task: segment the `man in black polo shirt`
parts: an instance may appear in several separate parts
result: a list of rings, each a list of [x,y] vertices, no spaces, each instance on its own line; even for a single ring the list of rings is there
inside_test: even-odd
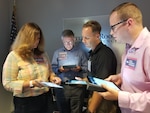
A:
[[[89,53],[88,69],[92,76],[97,77],[103,79],[107,78],[109,75],[116,74],[117,62],[116,57],[112,50],[101,42],[100,38],[101,26],[97,21],[89,21],[83,25],[82,32],[82,42],[89,48],[91,48],[91,50]],[[99,92],[93,91],[88,103],[88,111],[91,113],[116,113],[116,107],[112,101],[107,101],[102,98],[98,93]]]

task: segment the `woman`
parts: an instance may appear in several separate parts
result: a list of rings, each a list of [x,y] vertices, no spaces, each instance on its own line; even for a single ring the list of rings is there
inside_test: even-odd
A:
[[[50,113],[49,108],[50,100],[52,96],[50,98],[50,92],[48,87],[44,87],[40,82],[44,81],[48,82],[49,81],[59,84],[61,81],[61,79],[57,77],[56,76],[51,69],[50,63],[47,55],[44,50],[44,39],[43,34],[40,28],[37,24],[33,23],[25,23],[27,24],[23,25],[18,34],[12,46],[11,45],[11,50],[7,57],[3,67],[3,85],[6,90],[13,92],[14,99],[13,97],[15,112],[16,113]]]

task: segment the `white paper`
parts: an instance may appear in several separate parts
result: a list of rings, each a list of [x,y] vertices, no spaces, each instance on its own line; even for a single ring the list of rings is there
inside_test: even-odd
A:
[[[63,88],[63,87],[54,83],[50,82],[41,82],[41,84],[47,87],[59,88]]]

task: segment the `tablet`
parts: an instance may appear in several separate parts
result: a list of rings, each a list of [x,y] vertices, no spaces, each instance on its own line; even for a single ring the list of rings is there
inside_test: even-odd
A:
[[[87,85],[87,82],[82,80],[71,80],[69,81],[68,81],[64,84],[77,85]]]
[[[76,65],[63,65],[64,70],[65,69],[69,69],[76,68]]]
[[[87,83],[87,89],[90,90],[97,91],[101,91],[102,92],[107,90],[103,88],[102,89],[101,85],[104,84],[108,86],[117,90],[121,90],[112,82],[101,79],[91,76],[87,76],[87,77],[89,81],[89,83]]]
[[[41,82],[42,85],[46,87],[59,88],[63,88],[63,87],[54,83],[50,82]]]

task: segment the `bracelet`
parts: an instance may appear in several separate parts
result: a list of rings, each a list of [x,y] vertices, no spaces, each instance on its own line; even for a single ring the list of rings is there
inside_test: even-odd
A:
[[[34,87],[33,82],[34,81],[30,81],[29,83],[29,87],[32,88]]]

